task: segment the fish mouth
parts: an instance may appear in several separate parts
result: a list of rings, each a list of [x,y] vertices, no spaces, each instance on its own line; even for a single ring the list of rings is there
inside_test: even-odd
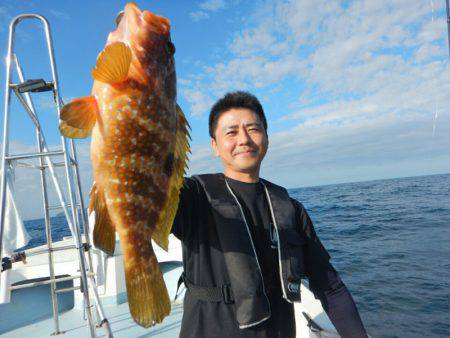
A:
[[[124,13],[124,12],[122,9],[117,15],[115,20],[116,24],[116,26],[119,26],[121,20],[122,20]]]
[[[170,33],[170,23],[168,19],[162,16],[158,15],[146,10],[142,12],[138,6],[135,3],[131,2],[125,6],[124,14],[129,18],[136,22],[139,22],[139,20],[143,23],[145,22],[152,30],[157,32],[157,33],[166,35]],[[119,18],[120,12],[118,16]]]
[[[121,21],[126,21],[128,27],[137,26],[144,26],[154,32],[159,34],[168,35],[170,34],[170,23],[168,19],[162,16],[158,15],[146,10],[142,11],[140,9],[134,2],[128,2],[125,7],[124,10],[119,12],[116,17],[116,23],[117,27],[123,22]]]

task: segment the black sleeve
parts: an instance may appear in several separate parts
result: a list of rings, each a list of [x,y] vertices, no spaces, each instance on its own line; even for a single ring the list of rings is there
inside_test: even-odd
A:
[[[296,209],[296,215],[297,221],[300,227],[299,231],[302,233],[306,240],[306,244],[304,248],[305,265],[306,271],[309,281],[309,287],[317,299],[319,299],[325,311],[338,332],[343,338],[352,337],[350,338],[368,337],[354,301],[349,291],[330,262],[331,257],[320,241],[316,233],[310,217],[301,203],[293,199],[291,199]]]
[[[198,209],[197,207],[198,201],[198,196],[200,192],[200,188],[197,181],[192,178],[185,178],[183,185],[180,191],[180,199],[177,211],[171,231],[179,240],[185,241],[189,239],[192,227],[191,227],[194,218]]]

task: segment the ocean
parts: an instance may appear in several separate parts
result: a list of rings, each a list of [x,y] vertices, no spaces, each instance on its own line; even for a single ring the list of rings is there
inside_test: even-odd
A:
[[[349,289],[353,296],[367,330],[373,337],[450,337],[450,174],[401,178],[294,189],[290,191],[292,196],[302,202],[312,219],[319,237],[332,257],[332,263]]]
[[[289,194],[303,203],[313,222],[318,236],[332,257],[332,263],[352,294],[368,333],[373,337],[450,337],[450,174],[411,177],[290,189]],[[32,247],[45,243],[43,220],[32,220],[24,223],[33,239],[27,247]],[[54,241],[70,235],[64,217],[53,217],[52,221]]]

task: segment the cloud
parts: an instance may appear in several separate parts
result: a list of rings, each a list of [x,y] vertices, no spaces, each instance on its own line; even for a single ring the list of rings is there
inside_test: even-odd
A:
[[[209,18],[211,13],[217,12],[225,8],[227,4],[224,0],[206,0],[197,4],[199,9],[200,10],[196,10],[189,13],[190,17],[195,21],[198,21]]]
[[[205,66],[204,70],[210,77],[202,84],[219,92],[231,86],[245,85],[259,88],[271,86],[287,78],[306,83],[309,87],[320,86],[322,91],[340,94],[345,91],[364,88],[360,82],[372,78],[374,74],[404,66],[404,55],[395,49],[416,48],[426,41],[442,40],[445,35],[445,22],[435,19],[432,24],[424,19],[429,13],[430,9],[427,3],[415,3],[412,8],[409,2],[401,1],[391,2],[381,1],[374,4],[369,1],[354,2],[346,9],[337,4],[324,1],[320,4],[310,1],[289,1],[269,6],[271,10],[256,27],[248,27],[237,33],[229,46],[230,51],[234,53],[234,57],[211,66]],[[405,11],[413,14],[404,16]],[[415,45],[410,45],[417,38]],[[415,28],[419,24],[420,31]],[[355,84],[355,80],[362,79]]]
[[[224,0],[207,0],[200,3],[199,6],[202,10],[207,11],[215,12],[224,8],[225,8],[226,4]]]
[[[191,147],[191,151],[192,153],[189,159],[189,166],[188,175],[216,172],[222,172],[222,166],[220,158],[215,157],[213,153],[212,148],[210,144],[192,144]]]
[[[190,109],[190,115],[195,117],[203,115],[210,108],[213,103],[213,99],[207,94],[202,91],[198,90],[195,88],[186,87],[182,87],[182,94],[188,102],[191,104]]]
[[[200,20],[209,18],[209,14],[203,11],[194,11],[189,13],[190,17],[195,21],[200,21]]]
[[[316,177],[310,182],[330,181],[331,177],[349,179],[351,175],[346,176],[344,168],[356,175],[355,167],[368,173],[358,176],[382,175],[383,167],[391,174],[400,168],[395,162],[402,158],[411,173],[426,172],[444,168],[442,155],[448,161],[450,157],[443,146],[449,144],[446,107],[450,106],[450,99],[447,94],[450,89],[446,35],[445,4],[435,2],[412,2],[404,0],[388,1],[353,1],[348,3],[292,0],[267,2],[255,10],[241,30],[235,32],[228,46],[229,56],[195,70],[195,76],[185,76],[181,95],[191,94],[188,100],[196,116],[207,112],[208,103],[229,90],[244,89],[255,92],[277,110],[278,120],[268,122],[286,126],[284,130],[271,134],[271,155],[266,158],[266,172],[292,185],[305,184],[306,178]],[[426,169],[420,162],[422,157],[434,157],[436,165]],[[295,170],[299,164],[305,177],[300,179]],[[333,166],[343,173],[329,174]],[[317,170],[316,166],[326,165],[327,170]],[[437,127],[433,135],[433,123]],[[316,173],[311,173],[311,165]]]
[[[49,10],[50,14],[54,16],[56,18],[62,20],[70,20],[71,18],[69,14],[65,12],[60,11],[52,9]]]

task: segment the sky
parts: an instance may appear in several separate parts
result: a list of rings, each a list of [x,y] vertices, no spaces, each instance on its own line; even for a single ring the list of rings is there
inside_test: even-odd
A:
[[[178,102],[184,111],[192,128],[192,149],[188,175],[222,171],[220,159],[213,157],[208,132],[208,115],[211,105],[228,91],[245,90],[255,94],[261,101],[268,120],[269,150],[262,167],[261,176],[287,188],[450,172],[450,114],[448,110],[450,85],[445,1],[378,0],[338,1],[306,0],[274,1],[212,0],[188,1],[135,1],[139,7],[167,17],[172,24],[171,35],[176,48]],[[110,31],[114,30],[116,14],[124,7],[127,1],[11,1],[5,0],[0,3],[0,55],[5,56],[9,23],[15,15],[26,13],[39,13],[48,19],[51,27],[61,93],[64,101],[89,94],[93,83],[90,73]],[[15,51],[27,78],[50,78],[44,37],[37,21],[24,21],[17,28]],[[41,217],[41,197],[38,172],[17,168],[15,189],[18,203],[25,219]],[[17,100],[12,99],[11,154],[35,151],[35,135],[31,123]],[[54,149],[58,146],[57,113],[52,104],[51,94],[33,94],[33,99],[49,145]],[[78,153],[84,196],[88,193],[92,180],[92,170],[89,155],[89,139],[77,142]],[[4,62],[0,68],[0,81],[5,82]],[[4,85],[0,89],[3,98]]]

